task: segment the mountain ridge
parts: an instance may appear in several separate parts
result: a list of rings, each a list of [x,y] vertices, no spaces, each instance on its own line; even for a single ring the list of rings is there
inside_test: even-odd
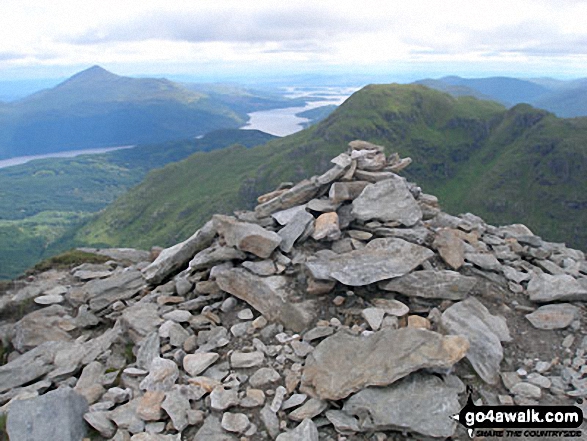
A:
[[[187,236],[190,225],[200,225],[210,214],[205,206],[210,205],[217,212],[250,207],[257,195],[275,188],[283,181],[296,181],[305,175],[321,172],[327,165],[326,158],[337,153],[337,146],[355,139],[366,139],[414,158],[414,164],[405,175],[439,196],[441,205],[450,213],[473,211],[495,223],[509,223],[514,218],[526,223],[540,234],[545,234],[579,248],[587,249],[587,235],[579,230],[583,218],[587,222],[587,211],[581,209],[585,198],[579,190],[587,185],[583,173],[587,166],[587,152],[578,147],[582,139],[587,139],[587,119],[562,120],[547,112],[523,104],[507,110],[501,105],[468,97],[455,97],[418,85],[371,85],[358,91],[321,123],[303,131],[250,150],[223,152],[229,157],[238,157],[240,161],[229,161],[219,152],[191,157],[166,169],[151,173],[146,181],[108,207],[101,216],[78,232],[77,238],[88,243],[133,246],[167,245],[178,238],[177,231]],[[180,182],[189,182],[188,188],[199,188],[191,192],[180,190],[176,197],[161,188],[178,186]],[[158,232],[149,244],[145,237],[154,223],[159,221]],[[573,216],[567,216],[569,207],[574,207]],[[214,180],[213,175],[224,176],[223,180]],[[175,225],[173,233],[164,225]],[[161,207],[173,207],[169,213]],[[559,169],[564,172],[557,178]],[[208,178],[198,178],[199,173]],[[149,201],[143,201],[148,193]]]

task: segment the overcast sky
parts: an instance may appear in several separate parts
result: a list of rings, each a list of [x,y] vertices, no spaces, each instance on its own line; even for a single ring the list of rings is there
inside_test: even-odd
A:
[[[228,76],[317,72],[336,73],[371,73],[418,77],[457,74],[468,76],[483,76],[500,74],[524,76],[587,77],[587,1],[583,0],[465,0],[361,0],[299,0],[295,1],[243,0],[99,0],[0,0],[0,79],[68,76],[91,65],[98,64],[119,74],[131,75],[190,74],[224,77]]]

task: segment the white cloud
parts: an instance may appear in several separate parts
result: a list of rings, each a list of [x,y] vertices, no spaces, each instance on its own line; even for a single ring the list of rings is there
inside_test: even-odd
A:
[[[55,0],[51,2],[36,0],[1,0],[0,5],[0,68],[47,66],[78,66],[84,64],[108,64],[126,66],[131,71],[133,65],[156,65],[164,72],[166,63],[188,65],[195,69],[202,66],[265,68],[295,66],[300,69],[331,65],[366,66],[435,62],[504,64],[532,60],[528,65],[540,70],[540,65],[551,66],[554,59],[561,65],[561,70],[578,69],[587,56],[587,29],[584,25],[587,3],[580,1],[516,0],[470,1],[458,0],[433,1],[427,0],[374,0],[352,1],[334,0],[283,2],[268,0],[182,0],[170,2],[155,0],[85,0]]]

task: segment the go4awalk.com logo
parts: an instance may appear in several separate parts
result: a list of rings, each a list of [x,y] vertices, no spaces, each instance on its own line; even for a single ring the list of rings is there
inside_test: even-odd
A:
[[[469,436],[505,437],[535,437],[539,439],[550,437],[559,437],[564,439],[573,438],[581,438],[582,430],[578,429],[583,422],[583,412],[578,406],[523,406],[519,405],[505,406],[475,406],[469,394],[468,402],[460,412],[452,417],[467,428]]]

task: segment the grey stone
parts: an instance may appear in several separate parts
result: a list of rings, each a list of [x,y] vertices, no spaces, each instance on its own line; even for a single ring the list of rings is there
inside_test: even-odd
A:
[[[89,412],[84,415],[85,421],[102,435],[106,438],[112,438],[115,434],[117,429],[115,425],[109,417],[109,412],[105,411],[96,411],[94,412]]]
[[[205,420],[203,425],[197,432],[192,441],[236,441],[239,439],[234,436],[226,432],[222,429],[220,421],[216,416],[210,415]]]
[[[322,187],[323,184],[319,183],[314,177],[313,179],[306,179],[298,183],[292,188],[280,195],[266,202],[260,204],[255,207],[255,213],[259,219],[270,215],[278,211],[283,210],[299,205],[307,203],[310,200],[315,197]]]
[[[155,330],[163,321],[159,318],[157,305],[152,303],[137,303],[125,309],[124,310],[121,317],[121,322],[129,332],[131,337],[134,342],[138,342]]]
[[[127,403],[114,409],[110,414],[110,418],[115,422],[119,429],[126,430],[132,434],[143,432],[146,423],[137,416],[137,408],[139,403],[139,399],[135,399]]]
[[[283,276],[274,276],[263,278],[257,276],[241,268],[232,268],[218,272],[216,279],[218,286],[223,290],[246,302],[270,321],[279,321],[285,326],[297,332],[307,328],[314,318],[315,311],[312,306],[313,302],[293,303],[288,300],[288,291],[290,284],[289,279]]]
[[[325,412],[326,418],[332,423],[336,430],[338,432],[343,434],[360,432],[359,421],[355,418],[342,411],[336,410],[329,410]]]
[[[149,391],[167,391],[172,388],[179,376],[179,370],[174,361],[158,357],[153,359],[150,367],[148,376],[143,379],[140,384],[141,389]]]
[[[278,436],[280,429],[280,424],[279,419],[274,411],[271,410],[269,403],[268,403],[260,410],[260,417],[267,431],[271,438],[275,438]]]
[[[212,409],[219,410],[225,410],[231,407],[239,405],[240,400],[239,399],[237,390],[233,389],[225,389],[222,385],[214,388],[210,395],[211,405]]]
[[[356,179],[373,183],[392,178],[394,173],[386,171],[375,172],[357,169],[354,174]]]
[[[567,303],[560,304],[551,304],[542,306],[532,313],[525,316],[532,324],[535,328],[542,329],[560,329],[565,328],[571,324],[575,319],[579,317],[580,310],[577,307]]]
[[[25,352],[45,342],[52,341],[62,341],[66,342],[71,340],[70,335],[58,327],[66,312],[64,308],[58,305],[53,305],[30,313],[25,316],[14,325],[14,336],[12,340],[12,345],[20,352]]]
[[[169,415],[175,429],[180,432],[188,426],[188,418],[187,413],[190,409],[190,403],[187,397],[178,388],[174,388],[166,393],[164,401],[161,404],[161,408]]]
[[[338,400],[344,398],[350,394],[370,385],[384,386],[390,384],[414,371],[424,368],[433,368],[448,369],[465,356],[469,346],[465,338],[458,336],[443,336],[433,331],[411,328],[403,328],[398,330],[384,329],[369,336],[354,336],[346,332],[342,331],[322,341],[307,358],[302,379],[303,386],[314,390],[316,395],[322,399]]]
[[[527,291],[530,300],[540,303],[545,303],[557,301],[562,301],[587,300],[587,287],[580,284],[576,279],[569,275],[563,275],[535,274],[528,284]]]
[[[4,392],[31,382],[45,375],[54,369],[53,363],[55,356],[59,351],[69,348],[69,344],[65,342],[56,342],[50,341],[40,345],[4,365],[0,365],[0,393]]]
[[[466,356],[475,370],[484,381],[490,384],[496,384],[499,378],[500,363],[503,357],[503,349],[500,341],[510,341],[511,339],[506,321],[503,317],[491,315],[485,306],[472,296],[451,306],[441,315],[441,326],[450,334],[464,336],[470,342],[470,348]]]
[[[231,366],[234,368],[248,368],[257,366],[263,363],[265,358],[265,354],[259,351],[251,352],[242,352],[236,351],[231,354],[230,359]]]
[[[162,318],[165,320],[170,320],[177,323],[182,323],[189,322],[189,320],[193,317],[191,313],[185,310],[181,310],[177,309],[179,310],[173,310],[167,313],[163,314]]]
[[[394,430],[406,431],[429,437],[446,439],[453,436],[456,428],[456,423],[451,417],[459,412],[461,408],[458,399],[458,390],[445,383],[439,378],[433,375],[416,373],[388,387],[382,388],[369,387],[350,397],[344,404],[343,412],[349,415],[358,417],[361,431]]]
[[[357,219],[364,220],[368,220],[375,219],[383,221],[397,221],[408,227],[412,226],[422,219],[422,212],[414,198],[410,192],[404,179],[396,175],[386,180],[367,185],[360,195],[352,202],[352,213]]]
[[[276,382],[280,380],[281,378],[280,374],[274,369],[269,367],[262,367],[255,372],[249,379],[249,383],[252,387],[257,388],[264,387]]]
[[[269,259],[258,261],[246,261],[242,263],[242,266],[250,271],[255,274],[261,276],[268,276],[276,274],[277,270],[274,262]]]
[[[325,401],[316,398],[312,398],[300,407],[288,414],[288,418],[294,421],[301,421],[307,419],[311,419],[319,415],[328,408],[328,403]]]
[[[361,314],[368,324],[373,331],[377,331],[380,327],[382,323],[383,319],[385,315],[385,310],[378,308],[366,308],[361,311]]]
[[[160,343],[159,336],[157,331],[153,331],[141,340],[138,344],[138,349],[136,355],[136,365],[140,368],[148,370],[150,366],[153,359],[160,356]]]
[[[98,311],[103,309],[118,301],[128,299],[135,296],[145,285],[145,282],[140,271],[131,268],[118,273],[113,273],[110,277],[103,279],[95,279],[85,284],[80,288],[70,290],[69,297],[72,302],[77,304],[89,302],[90,309],[94,311]]]
[[[280,434],[276,439],[276,441],[319,441],[319,435],[317,427],[315,423],[310,419],[305,419],[294,429],[288,432]]]
[[[218,360],[220,354],[214,353],[197,353],[186,355],[183,360],[183,366],[186,372],[191,376],[197,376],[204,371]]]
[[[329,326],[318,326],[311,329],[306,332],[303,336],[303,340],[307,342],[326,337],[331,335],[335,332],[333,328]]]
[[[213,215],[213,221],[214,227],[219,234],[223,236],[228,246],[233,246],[242,251],[249,252],[259,257],[264,259],[269,257],[274,249],[278,247],[282,239],[279,235],[271,231],[266,230],[258,225],[244,222],[239,222],[233,217],[221,215]]]
[[[424,270],[422,271],[416,271],[393,280],[379,283],[379,287],[385,290],[397,292],[404,295],[427,298],[435,298],[453,300],[460,300],[464,299],[475,285],[477,281],[474,277],[465,276],[453,271]]]
[[[63,303],[64,299],[63,295],[41,295],[43,296],[36,297],[34,300],[35,304],[44,305],[42,306]]]
[[[212,221],[208,221],[205,225],[186,240],[162,251],[155,261],[142,270],[145,280],[152,285],[156,285],[177,273],[187,267],[189,261],[200,251],[208,247],[212,242],[216,234]]]
[[[507,265],[503,265],[502,268],[504,276],[509,280],[519,284],[520,283],[528,280],[531,278],[531,274],[519,271]]]
[[[189,266],[192,271],[197,271],[211,267],[226,261],[240,260],[241,261],[246,259],[246,254],[242,251],[236,249],[231,246],[221,246],[215,245],[198,252],[190,262]]]
[[[293,394],[293,395],[282,403],[281,410],[287,410],[291,408],[297,407],[305,402],[307,398],[307,394]]]
[[[378,281],[401,276],[409,272],[433,256],[434,252],[424,247],[413,244],[401,239],[393,238],[380,238],[370,241],[364,248],[346,253],[317,257],[313,257],[307,260],[306,266],[315,279],[326,280],[336,280],[346,285],[353,286],[361,286],[370,284]]]
[[[304,209],[297,212],[293,218],[288,222],[286,223],[285,227],[279,230],[277,234],[282,238],[282,240],[279,246],[283,252],[290,252],[295,242],[301,237],[308,227],[314,221],[314,217]]]
[[[330,212],[336,211],[341,204],[335,203],[328,199],[313,199],[306,204],[307,210],[309,210],[321,213]],[[333,184],[334,185],[337,183]]]
[[[490,271],[500,271],[502,266],[495,256],[493,254],[485,253],[465,253],[465,260],[483,269]]]
[[[273,213],[271,216],[273,218],[281,225],[285,225],[291,222],[296,215],[301,212],[306,212],[306,204],[300,205],[289,208],[288,209]]]
[[[98,361],[94,361],[85,366],[73,390],[83,396],[89,404],[93,404],[104,394],[105,390],[101,383],[106,368]]]
[[[58,440],[63,441],[79,441],[86,435],[86,427],[83,416],[87,412],[88,404],[84,398],[69,388],[61,388],[38,397],[26,400],[17,400],[12,402],[8,409],[7,422],[7,432],[10,439],[16,441],[22,440],[33,441]]]
[[[341,202],[354,200],[359,196],[366,186],[370,184],[369,182],[365,181],[354,181],[350,182],[336,182],[331,185],[329,192],[329,197],[331,204],[340,204]],[[326,211],[336,211],[334,210],[323,210]]]
[[[374,229],[374,233],[379,237],[394,237],[406,240],[406,241],[420,245],[427,243],[432,233],[425,227],[399,228],[382,227],[378,227]]]
[[[409,307],[398,300],[392,299],[377,298],[372,300],[373,305],[378,308],[383,310],[387,314],[398,317],[402,317],[409,313]]]
[[[223,429],[229,432],[238,433],[242,433],[246,431],[249,427],[251,423],[246,415],[242,413],[237,413],[225,412],[222,418],[221,425]]]
[[[519,382],[513,386],[510,390],[511,393],[525,398],[537,399],[541,399],[542,393],[541,388],[531,383],[525,382]]]

